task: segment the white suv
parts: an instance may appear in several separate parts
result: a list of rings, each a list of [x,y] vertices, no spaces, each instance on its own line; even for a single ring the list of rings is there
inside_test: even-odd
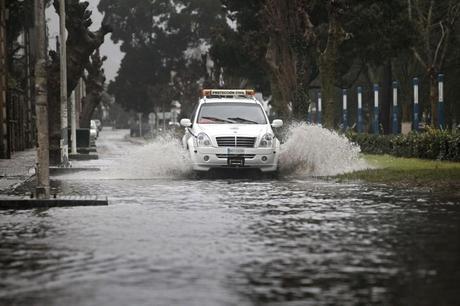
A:
[[[275,120],[270,124],[266,113],[259,102],[255,99],[253,90],[203,90],[203,95],[193,113],[191,119],[182,119],[180,123],[187,129],[183,139],[183,145],[189,151],[194,171],[207,171],[213,168],[250,168],[259,169],[263,172],[276,172],[278,168],[278,160],[280,148],[280,143],[273,133],[272,127],[277,128],[283,125],[283,120]]]

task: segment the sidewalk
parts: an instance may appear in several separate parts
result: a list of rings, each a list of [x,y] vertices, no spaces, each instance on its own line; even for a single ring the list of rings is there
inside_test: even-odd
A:
[[[31,177],[35,172],[36,149],[30,149],[25,151],[15,153],[11,159],[0,159],[0,194],[4,194],[10,191],[23,182]]]

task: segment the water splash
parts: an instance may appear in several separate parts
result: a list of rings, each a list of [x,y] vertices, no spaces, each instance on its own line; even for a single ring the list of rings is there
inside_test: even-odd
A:
[[[162,178],[188,178],[193,177],[192,165],[187,151],[182,147],[181,142],[176,135],[168,134],[161,136],[150,142],[135,141],[130,138],[126,138],[119,133],[108,134],[98,143],[98,150],[101,154],[102,158],[93,163],[85,161],[79,166],[83,167],[92,166],[98,168],[102,171],[92,173],[90,178],[94,180],[138,180]],[[282,176],[328,176],[370,168],[360,157],[360,148],[335,132],[315,126],[302,123],[294,123],[288,127],[284,142],[281,147],[280,160],[280,171]],[[88,179],[88,172],[80,172],[68,175],[62,176],[59,179]]]
[[[305,123],[293,123],[288,128],[284,143],[281,147],[280,161],[280,169],[282,174],[289,175],[329,176],[361,170],[369,168],[367,164],[360,156],[360,147],[350,142],[347,138],[327,129],[314,125],[309,125]]]
[[[191,163],[186,150],[182,148],[180,140],[174,134],[167,134],[160,136],[149,143],[142,139],[133,139],[126,136],[126,131],[111,132],[100,139],[98,143],[98,150],[101,159],[93,161],[73,162],[75,168],[97,168],[101,171],[91,172],[91,177],[87,177],[89,172],[84,171],[60,176],[59,179],[64,180],[79,180],[83,179],[100,180],[143,180],[161,178],[175,178],[188,177],[192,172]]]
[[[103,171],[103,174],[111,178],[136,179],[146,179],[162,177],[184,177],[190,174],[192,169],[187,150],[183,149],[179,139],[173,135],[165,134],[142,146],[137,147],[130,151],[129,155],[123,157],[118,167],[113,166]]]

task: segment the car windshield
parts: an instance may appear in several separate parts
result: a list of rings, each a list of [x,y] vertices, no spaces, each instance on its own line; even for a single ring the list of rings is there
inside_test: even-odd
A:
[[[266,118],[263,109],[256,103],[251,104],[247,103],[207,103],[202,105],[197,122],[199,124],[267,124]]]

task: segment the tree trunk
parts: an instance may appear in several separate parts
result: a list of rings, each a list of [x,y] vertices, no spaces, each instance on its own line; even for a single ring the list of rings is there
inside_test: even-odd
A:
[[[61,133],[60,130],[60,91],[59,68],[59,62],[51,64],[48,68],[47,90],[48,92],[48,112],[49,144],[49,155],[50,165],[59,165],[61,157],[60,144]]]
[[[307,117],[310,102],[309,98],[308,89],[310,81],[308,73],[305,68],[303,60],[299,60],[297,64],[297,75],[296,88],[292,98],[292,105],[293,117],[298,120],[305,120]]]
[[[306,50],[308,46],[309,35],[313,35],[312,25],[306,12],[306,8],[302,8],[302,1],[268,0],[266,2],[265,11],[267,19],[267,24],[270,28],[270,39],[267,46],[266,57],[266,62],[270,70],[272,77],[272,87],[278,92],[280,99],[274,95],[274,105],[278,115],[292,115],[298,119],[306,117],[309,103],[308,98],[308,85],[312,80],[311,73],[313,65],[311,58]],[[288,112],[290,104],[292,107],[292,112]]]
[[[327,45],[323,52],[320,53],[319,60],[319,71],[320,69],[323,102],[324,126],[330,129],[334,129],[336,125],[337,115],[337,105],[335,101],[336,97],[336,90],[335,85],[336,81],[338,50],[340,45],[346,38],[346,34],[336,19],[335,12],[332,12],[330,18],[329,24]]]
[[[321,87],[323,110],[323,126],[329,129],[334,129],[336,126],[337,110],[337,106],[335,101],[336,97],[336,90],[335,86],[336,76],[336,59],[337,53],[331,50],[328,50],[320,55],[319,62],[320,77],[321,83]]]
[[[83,128],[90,128],[90,122],[93,115],[94,111],[100,103],[101,99],[100,94],[90,93],[83,100],[83,106],[82,111],[80,117],[80,127]]]
[[[45,198],[49,198],[50,191],[49,182],[49,150],[48,143],[49,139],[48,134],[48,112],[47,89],[46,56],[45,11],[45,4],[44,0],[36,1],[36,26],[36,52],[35,75],[36,115],[37,140],[38,144],[37,151],[37,177],[36,196],[41,199]]]
[[[438,95],[438,89],[437,76],[436,69],[433,68],[428,71],[429,76],[430,86],[430,104],[431,122],[431,126],[435,128],[439,127],[438,126],[438,115],[437,111]]]
[[[382,96],[382,101],[380,109],[380,122],[382,123],[384,134],[391,134],[391,128],[392,116],[391,111],[393,102],[392,85],[392,67],[391,60],[389,60],[384,64],[383,71]]]
[[[280,99],[274,100],[275,108],[276,111],[285,116],[289,114],[289,103],[292,102],[292,94],[295,89],[295,77],[296,73],[295,68],[295,61],[294,56],[288,45],[286,40],[280,38],[276,39],[272,37],[267,49],[266,60],[271,70],[272,78],[273,79],[280,97]]]
[[[5,0],[0,0],[0,158],[10,158],[10,147],[8,141],[8,130],[7,109],[7,74],[8,74],[6,42],[6,17]]]

